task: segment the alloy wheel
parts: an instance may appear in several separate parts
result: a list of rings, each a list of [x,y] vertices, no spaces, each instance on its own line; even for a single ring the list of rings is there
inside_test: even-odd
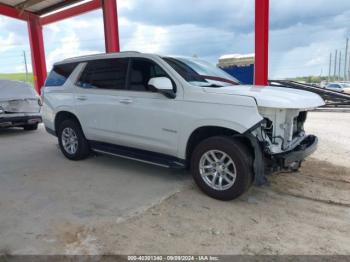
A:
[[[210,187],[215,190],[223,191],[228,189],[232,187],[236,180],[236,173],[237,175],[236,167],[234,162],[230,156],[224,152],[219,150],[212,150],[205,152],[202,156],[200,160],[199,166],[199,170],[202,178],[206,184]]]

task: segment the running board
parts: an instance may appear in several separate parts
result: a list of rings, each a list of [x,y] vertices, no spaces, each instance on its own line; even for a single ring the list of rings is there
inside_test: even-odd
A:
[[[175,157],[158,153],[132,148],[110,144],[93,141],[89,141],[91,147],[94,152],[133,160],[144,163],[150,164],[167,168],[177,169],[181,169],[185,168],[185,160],[180,159]]]

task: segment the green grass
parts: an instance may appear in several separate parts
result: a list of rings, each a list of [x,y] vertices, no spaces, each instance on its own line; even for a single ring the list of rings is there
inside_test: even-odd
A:
[[[0,79],[7,79],[12,80],[25,81],[26,79],[26,74],[24,73],[10,73],[6,74],[4,73],[0,73]],[[30,72],[28,75],[28,79],[27,81],[32,84],[33,84],[33,76]]]

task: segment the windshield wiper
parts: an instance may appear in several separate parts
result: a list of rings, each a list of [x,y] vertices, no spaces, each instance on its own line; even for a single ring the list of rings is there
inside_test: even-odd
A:
[[[201,85],[201,87],[224,87],[222,85],[212,84],[208,85]]]
[[[217,76],[199,75],[202,77],[206,80],[208,79],[211,80],[222,82],[228,83],[232,85],[238,85],[241,83],[234,81],[221,77]]]

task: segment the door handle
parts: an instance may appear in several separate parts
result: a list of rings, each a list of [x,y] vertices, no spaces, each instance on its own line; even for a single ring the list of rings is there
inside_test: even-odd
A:
[[[82,101],[86,101],[87,99],[87,97],[83,96],[79,96],[78,95],[77,100]]]
[[[133,100],[129,98],[123,98],[125,99],[120,99],[119,102],[125,104],[129,104],[133,102]]]

